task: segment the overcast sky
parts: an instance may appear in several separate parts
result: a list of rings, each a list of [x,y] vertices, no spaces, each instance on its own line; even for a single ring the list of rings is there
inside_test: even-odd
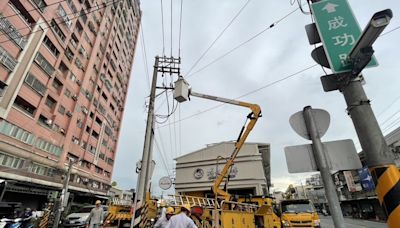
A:
[[[304,28],[305,25],[311,23],[310,15],[303,14],[298,10],[246,44],[202,70],[187,78],[188,71],[242,7],[248,3],[241,13],[194,69],[192,73],[197,71],[243,42],[254,36],[298,7],[297,3],[291,6],[290,1],[242,0],[184,0],[183,7],[181,44],[182,71],[194,91],[229,98],[236,98],[316,64],[309,54],[313,48],[308,42]],[[272,184],[278,189],[284,190],[291,183],[300,183],[309,173],[293,175],[288,173],[283,150],[285,146],[309,143],[292,130],[288,121],[291,115],[309,105],[327,110],[331,116],[331,126],[322,141],[327,141],[351,138],[360,149],[350,117],[345,113],[346,106],[342,94],[337,91],[325,93],[322,88],[319,77],[325,73],[317,66],[278,83],[241,98],[241,100],[259,104],[263,114],[247,141],[271,143]],[[156,139],[159,149],[155,146],[154,159],[157,163],[153,177],[154,193],[158,194],[162,191],[157,187],[159,178],[173,172],[173,158],[203,148],[207,144],[236,139],[249,110],[227,105],[205,112],[201,112],[219,104],[211,101],[194,98],[190,102],[182,103],[175,113],[170,117],[171,125],[157,124]],[[140,36],[136,52],[114,170],[113,178],[122,189],[135,188],[137,177],[135,170],[136,162],[141,159],[143,148],[146,114],[146,105],[149,89],[142,38]],[[380,66],[363,71],[367,83],[364,87],[385,134],[400,125],[399,75],[400,28],[378,39],[373,47]],[[142,25],[148,71],[151,78],[155,56],[163,53],[161,6],[160,0],[142,1],[141,8],[143,12]],[[385,31],[400,27],[400,2],[396,0],[377,1],[371,0],[349,0],[361,27],[364,28],[374,12],[388,8],[393,9],[394,17]],[[163,0],[165,55],[171,56],[171,1]],[[180,1],[173,0],[172,15],[172,48],[174,57],[178,57]],[[165,93],[156,100],[157,114],[165,115],[168,111]],[[167,85],[172,81],[169,75],[162,78],[160,74],[159,86],[164,79]],[[173,101],[169,98],[170,110]],[[166,165],[162,165],[164,156]]]

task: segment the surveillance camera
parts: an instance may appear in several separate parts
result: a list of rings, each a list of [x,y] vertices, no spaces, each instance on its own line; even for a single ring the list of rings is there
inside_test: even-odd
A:
[[[374,14],[355,45],[348,55],[349,60],[353,63],[352,75],[357,76],[364,68],[370,61],[374,52],[372,45],[380,35],[385,28],[389,23],[393,15],[391,9],[385,9],[387,10],[380,11]]]
[[[376,40],[385,28],[389,23],[393,15],[392,11],[389,9],[385,9],[387,10],[380,11],[374,14],[373,16],[362,33],[356,44],[351,51],[349,55],[350,59],[353,59],[357,57],[362,50],[363,49],[372,47],[372,45]]]

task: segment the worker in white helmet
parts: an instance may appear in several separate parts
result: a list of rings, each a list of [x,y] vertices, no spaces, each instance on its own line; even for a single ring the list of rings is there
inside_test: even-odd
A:
[[[190,214],[191,208],[189,204],[185,204],[181,206],[181,211],[179,214],[172,216],[167,226],[165,227],[170,228],[198,228],[193,221],[189,216]]]

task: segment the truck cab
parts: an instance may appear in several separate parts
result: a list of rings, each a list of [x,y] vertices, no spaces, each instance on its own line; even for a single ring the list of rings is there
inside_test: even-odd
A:
[[[292,199],[288,200],[284,200],[280,202],[280,214],[282,227],[313,227],[320,228],[320,219],[312,203],[309,199]]]

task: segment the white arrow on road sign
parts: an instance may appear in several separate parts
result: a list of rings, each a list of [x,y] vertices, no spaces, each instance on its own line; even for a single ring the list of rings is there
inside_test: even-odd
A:
[[[330,13],[336,12],[336,7],[337,7],[339,6],[335,4],[328,2],[330,3],[327,3],[322,9],[322,10],[326,10],[329,14]]]

